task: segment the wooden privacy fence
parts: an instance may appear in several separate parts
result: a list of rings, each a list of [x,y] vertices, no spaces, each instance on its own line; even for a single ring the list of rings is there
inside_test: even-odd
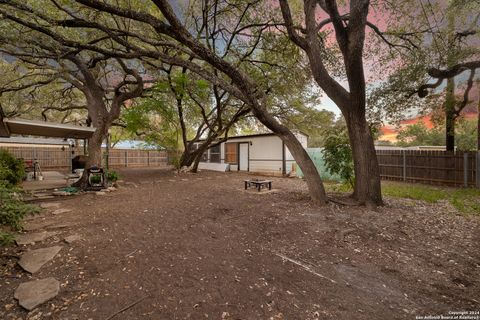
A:
[[[377,150],[377,156],[380,168],[380,173],[382,178],[388,180],[398,180],[402,181],[453,186],[475,187],[480,187],[480,154],[477,152],[458,152],[436,151],[410,150]]]
[[[22,147],[0,146],[0,149],[6,150],[10,153],[17,158],[21,158],[25,160],[32,160],[36,159],[39,163],[42,170],[57,169],[68,169],[71,167],[72,151],[75,152],[74,156],[79,154],[83,154],[83,150],[73,149],[73,150],[67,146],[63,148],[57,147]]]
[[[168,153],[165,151],[143,150],[126,149],[110,149],[108,157],[109,162],[109,166],[113,168],[124,167],[153,167],[166,166],[168,163]]]
[[[64,149],[57,147],[22,147],[0,146],[0,149],[5,149],[17,158],[22,158],[25,160],[32,160],[36,159],[39,163],[42,170],[54,170],[65,169],[67,170],[71,168],[71,158],[78,155],[83,155],[83,150],[78,148],[71,149],[67,145]],[[109,149],[109,166],[113,168],[126,167],[159,167],[168,165],[168,155],[167,151],[146,150],[126,149]],[[106,161],[106,155],[103,160]]]

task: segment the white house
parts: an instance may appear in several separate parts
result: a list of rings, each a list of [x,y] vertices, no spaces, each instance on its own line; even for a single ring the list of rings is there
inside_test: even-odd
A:
[[[199,165],[199,169],[213,170],[218,171],[245,171],[255,173],[278,175],[288,174],[293,168],[295,162],[290,152],[281,139],[273,133],[266,133],[262,134],[258,134],[229,137],[227,141],[221,143],[211,147],[204,155]],[[307,147],[308,139],[307,135],[300,133],[295,133],[296,137],[305,148]]]

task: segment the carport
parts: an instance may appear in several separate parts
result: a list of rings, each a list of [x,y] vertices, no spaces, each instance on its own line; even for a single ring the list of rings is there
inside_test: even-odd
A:
[[[91,137],[95,131],[95,128],[91,127],[85,127],[74,125],[40,121],[20,119],[15,118],[11,119],[7,119],[0,116],[2,121],[0,121],[0,137],[9,137],[12,135],[21,135],[64,138],[83,139],[87,139]]]
[[[85,141],[91,137],[95,131],[95,128],[91,127],[85,127],[74,125],[50,122],[12,118],[5,118],[3,111],[0,107],[0,137],[5,137],[9,138],[13,135],[18,136],[33,136],[50,137],[70,139],[83,139]],[[66,183],[65,177],[58,172],[51,172],[44,176],[44,181],[30,181],[24,183],[24,189],[33,190],[45,189],[55,187],[64,187]]]

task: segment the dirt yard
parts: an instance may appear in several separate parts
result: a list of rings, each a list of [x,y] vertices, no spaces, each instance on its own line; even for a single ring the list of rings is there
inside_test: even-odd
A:
[[[244,174],[206,172],[176,175],[172,171],[155,169],[120,171],[124,182],[119,190],[103,195],[88,194],[61,198],[61,207],[73,211],[55,215],[47,212],[29,223],[43,222],[46,230],[58,231],[57,235],[39,244],[1,249],[0,319],[9,319],[290,319],[413,319],[417,316],[446,315],[453,311],[480,311],[480,218],[459,216],[447,203],[433,205],[415,201],[386,199],[386,206],[375,212],[365,208],[345,207],[334,204],[319,209],[309,202],[304,182],[298,179],[273,178],[273,192],[243,191],[243,180],[251,176]],[[21,282],[55,276],[62,284],[58,296],[28,314],[18,305],[12,294]],[[22,250],[61,244],[61,252],[32,276],[15,264]],[[63,241],[64,236],[80,234],[82,239],[68,244]]]

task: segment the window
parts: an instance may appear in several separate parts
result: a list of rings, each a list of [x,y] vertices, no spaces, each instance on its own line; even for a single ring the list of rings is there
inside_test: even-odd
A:
[[[221,154],[220,144],[218,144],[216,145],[211,147],[210,150],[210,162],[216,163],[220,163],[220,159],[221,157],[220,152]]]
[[[226,143],[225,146],[225,163],[234,164],[238,163],[237,162],[237,143]]]

